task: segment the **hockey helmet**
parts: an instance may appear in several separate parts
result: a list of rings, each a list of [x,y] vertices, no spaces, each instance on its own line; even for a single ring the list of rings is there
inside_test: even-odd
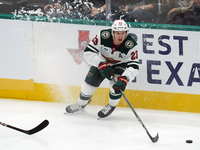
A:
[[[123,20],[115,20],[112,25],[112,33],[115,31],[127,31],[128,34],[128,27],[125,21]]]

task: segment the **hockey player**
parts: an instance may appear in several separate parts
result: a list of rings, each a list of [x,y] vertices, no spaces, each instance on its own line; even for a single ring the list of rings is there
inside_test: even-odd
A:
[[[90,69],[88,73],[82,86],[78,101],[78,103],[67,106],[66,109],[67,113],[73,113],[78,111],[82,111],[91,100],[91,98],[94,92],[100,85],[104,79],[109,79],[110,83],[109,101],[108,105],[98,112],[98,117],[103,118],[109,116],[115,109],[121,97],[121,91],[124,91],[128,82],[134,80],[137,75],[139,70],[138,51],[136,42],[128,32],[128,26],[124,20],[115,20],[112,25],[112,29],[101,30],[100,33],[95,36],[89,44],[84,51],[83,56],[87,63],[91,65]],[[112,79],[113,76],[117,80],[116,84]]]

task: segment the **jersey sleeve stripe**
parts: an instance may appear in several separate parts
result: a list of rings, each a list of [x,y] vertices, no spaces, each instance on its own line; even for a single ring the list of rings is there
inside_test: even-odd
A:
[[[135,69],[139,69],[139,65],[138,67],[139,62],[135,61],[132,61],[127,63],[127,67],[133,67]]]
[[[127,68],[130,67],[134,68],[135,69],[139,70],[139,66],[134,64],[130,64],[132,65],[128,65]]]
[[[91,51],[97,53],[100,51],[94,47],[93,46],[89,44],[85,50],[86,51]]]
[[[139,64],[139,62],[137,61],[130,61],[126,63],[129,65],[130,64]]]

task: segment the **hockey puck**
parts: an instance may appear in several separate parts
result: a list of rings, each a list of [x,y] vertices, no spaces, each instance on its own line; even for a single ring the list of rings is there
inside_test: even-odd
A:
[[[193,143],[193,141],[191,140],[186,140],[186,143]]]

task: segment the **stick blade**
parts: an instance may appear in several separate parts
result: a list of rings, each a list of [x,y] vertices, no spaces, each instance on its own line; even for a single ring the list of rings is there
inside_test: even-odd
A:
[[[49,125],[49,121],[48,120],[44,120],[44,121],[34,128],[30,130],[26,131],[26,135],[27,134],[31,135],[36,133],[40,131],[45,128],[45,127]]]
[[[151,141],[154,143],[156,143],[158,141],[159,137],[158,132],[156,136],[157,137],[151,137]]]

